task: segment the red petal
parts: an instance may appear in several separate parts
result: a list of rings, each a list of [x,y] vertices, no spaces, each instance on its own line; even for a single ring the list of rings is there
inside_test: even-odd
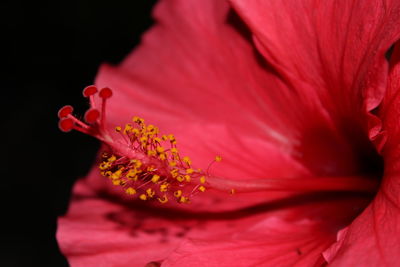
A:
[[[86,180],[81,180],[75,186],[72,201],[66,216],[59,218],[58,224],[57,239],[61,250],[68,260],[71,266],[77,267],[82,266],[86,267],[103,265],[104,266],[144,266],[148,263],[153,261],[157,262],[166,258],[179,243],[183,236],[177,234],[185,231],[186,227],[191,227],[190,222],[176,223],[168,219],[162,219],[156,216],[151,216],[145,209],[137,210],[132,209],[133,203],[126,207],[122,202],[115,201],[97,193]]]
[[[231,0],[235,9],[252,29],[253,37],[259,50],[265,57],[278,71],[285,81],[293,87],[299,94],[304,94],[309,103],[322,107],[326,116],[335,125],[335,129],[329,131],[334,132],[348,140],[357,139],[366,133],[351,131],[368,130],[370,139],[376,139],[380,131],[381,124],[379,120],[369,112],[378,106],[382,99],[386,88],[387,64],[385,57],[386,52],[394,42],[400,38],[400,15],[400,2],[391,0],[353,1],[265,1],[259,0],[247,1]],[[357,146],[353,147],[349,146],[350,150],[360,150]],[[326,152],[328,147],[321,146]],[[314,160],[320,157],[312,156]],[[312,154],[319,154],[318,150]]]
[[[192,236],[177,249],[170,256],[163,264],[167,266],[221,266],[277,266],[321,266],[315,263],[323,263],[321,252],[333,242],[337,230],[341,223],[345,224],[349,218],[344,214],[349,214],[349,210],[356,208],[362,201],[352,198],[340,200],[336,198],[331,201],[324,201],[320,199],[318,203],[305,204],[275,212],[274,211],[258,215],[254,213],[252,217],[244,218],[237,220],[231,220],[228,234],[221,229],[219,234],[204,232],[202,236]]]
[[[154,14],[160,23],[144,36],[143,44],[118,67],[103,66],[97,78],[98,86],[109,86],[115,89],[115,97],[109,102],[110,128],[125,123],[134,115],[139,115],[160,127],[162,131],[174,133],[177,137],[181,151],[191,157],[201,167],[206,168],[210,159],[225,152],[224,160],[244,154],[243,165],[228,164],[226,176],[246,177],[248,168],[262,174],[253,177],[285,177],[287,169],[294,176],[301,176],[305,172],[297,167],[301,165],[316,175],[338,175],[359,173],[363,167],[359,159],[374,153],[365,130],[367,124],[361,95],[366,82],[365,75],[353,81],[353,67],[357,69],[359,59],[343,63],[343,71],[338,67],[343,56],[339,48],[333,53],[330,49],[333,45],[323,39],[321,44],[328,51],[321,62],[308,54],[318,50],[314,47],[304,51],[309,43],[318,44],[319,40],[298,42],[295,48],[285,47],[284,51],[297,51],[306,61],[300,61],[294,56],[290,58],[273,43],[270,49],[277,49],[275,61],[268,58],[280,72],[285,67],[291,75],[277,75],[255,51],[253,44],[235,27],[226,19],[233,15],[223,1],[168,1],[160,3]],[[369,75],[380,82],[367,83],[378,90],[376,99],[380,99],[383,80],[379,71],[373,71],[378,75]],[[277,155],[287,159],[274,167],[279,172],[270,172],[266,168],[275,164],[269,160]],[[379,62],[384,60],[384,52],[389,44],[383,43],[379,50]],[[291,17],[283,9],[266,13]],[[284,36],[289,40],[299,37],[295,30]],[[305,15],[301,21],[306,29],[311,28]],[[331,35],[331,27],[324,32],[321,36]],[[369,61],[360,69],[371,67]],[[264,146],[253,146],[254,143],[264,143]],[[279,26],[276,21],[271,21],[271,25]],[[362,48],[355,56],[362,54]]]
[[[398,254],[400,250],[400,246],[398,240],[400,233],[400,203],[398,197],[400,190],[400,183],[399,185],[400,176],[389,176],[385,177],[383,187],[371,205],[349,226],[344,235],[340,236],[338,243],[334,245],[333,249],[328,250],[323,254],[331,266],[399,266],[399,261]]]
[[[300,262],[308,266],[319,259],[322,251],[334,241],[336,231],[351,220],[353,212],[365,205],[365,199],[353,197],[317,195],[312,197],[299,197],[286,202],[269,203],[265,207],[227,212],[198,212],[193,205],[191,211],[178,210],[163,206],[144,206],[143,202],[134,202],[108,194],[100,184],[97,170],[93,170],[89,177],[78,182],[74,188],[72,202],[67,215],[59,219],[57,237],[61,250],[68,259],[71,266],[98,266],[99,262],[108,266],[143,266],[149,262],[156,261],[171,265],[186,266],[189,261],[192,266],[216,265],[223,260],[225,265],[235,261],[235,266],[249,266],[256,263],[264,265],[275,262],[279,266],[291,266],[295,262]]]
[[[399,164],[400,152],[399,142],[400,138],[400,126],[399,122],[400,112],[400,45],[396,45],[392,56],[389,83],[381,109],[380,116],[383,122],[383,128],[387,140],[385,144],[382,148],[382,152],[385,162],[385,174],[379,191],[376,197],[369,207],[348,227],[344,235],[340,236],[338,242],[330,250],[326,251],[325,256],[332,266],[351,266],[355,265],[366,266],[398,266],[400,262],[397,256],[400,250],[400,246],[398,238],[400,235],[400,166]]]
[[[235,178],[253,177],[258,178],[269,176],[292,177],[306,172],[290,154],[296,141],[293,126],[285,117],[277,117],[270,106],[281,108],[282,99],[269,99],[269,95],[285,90],[278,77],[260,65],[259,58],[255,55],[252,43],[242,36],[227,20],[232,15],[227,4],[222,1],[164,1],[157,8],[154,14],[160,23],[144,36],[142,45],[118,67],[102,66],[96,82],[99,87],[108,86],[114,89],[114,96],[109,102],[109,119],[112,123],[109,128],[128,122],[133,115],[139,115],[151,123],[159,126],[162,132],[176,134],[181,153],[190,156],[196,166],[206,168],[211,160],[217,155],[222,155],[224,159],[220,166],[216,165],[213,171]],[[289,107],[295,107],[295,98]],[[296,110],[289,114],[299,114]],[[272,91],[266,92],[265,86]]]
[[[379,103],[383,96],[385,81],[384,55],[389,48],[400,36],[400,30],[397,26],[400,22],[400,2],[391,0],[380,1],[376,0],[368,1],[359,0],[353,1],[265,1],[259,0],[247,1],[231,0],[235,8],[251,28],[259,47],[263,54],[279,71],[290,82],[300,90],[305,89],[300,84],[302,82],[314,88],[313,90],[324,103],[328,100],[335,103],[326,103],[328,109],[341,107],[351,111],[355,108],[360,108],[363,103],[359,102],[363,93],[367,95],[366,102],[368,110],[375,108]]]

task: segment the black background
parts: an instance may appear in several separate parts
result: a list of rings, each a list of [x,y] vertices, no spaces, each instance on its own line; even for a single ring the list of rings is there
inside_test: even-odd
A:
[[[0,167],[2,183],[0,188],[1,214],[1,243],[0,266],[69,266],[59,251],[55,238],[57,216],[62,215],[67,209],[72,185],[77,178],[85,175],[91,165],[98,146],[97,141],[78,133],[61,133],[57,127],[57,109],[66,104],[71,104],[76,108],[77,113],[84,112],[87,106],[80,92],[86,86],[92,84],[98,68],[102,62],[118,63],[139,43],[141,34],[153,24],[150,14],[155,1],[146,0],[128,1],[117,0],[51,1],[4,1],[0,4],[1,14],[2,55],[1,68],[1,126],[2,134]]]

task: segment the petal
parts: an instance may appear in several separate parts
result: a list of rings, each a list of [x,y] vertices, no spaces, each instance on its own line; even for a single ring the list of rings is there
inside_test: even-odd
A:
[[[174,215],[174,211],[164,210],[154,210],[150,207],[140,206],[137,202],[125,201],[120,197],[116,198],[100,190],[101,184],[94,185],[89,177],[78,182],[73,189],[73,197],[67,215],[58,219],[57,239],[61,250],[68,260],[71,266],[144,266],[148,263],[162,261],[178,246],[190,229],[195,227],[198,222],[192,218],[179,218],[179,213]]]
[[[385,172],[380,189],[376,197],[369,207],[348,227],[345,233],[339,238],[338,243],[334,245],[334,248],[326,252],[325,256],[332,266],[350,266],[354,265],[367,266],[396,266],[400,264],[399,258],[396,256],[400,251],[400,246],[398,240],[398,236],[400,236],[400,167],[399,163],[400,153],[400,147],[399,143],[400,135],[400,129],[398,121],[400,114],[400,46],[397,44],[392,55],[389,84],[381,110],[380,115],[383,122],[383,129],[387,135],[387,140],[382,150],[385,162]]]
[[[248,24],[252,31],[260,50],[263,54],[278,70],[288,81],[300,90],[310,86],[313,92],[303,92],[317,95],[321,102],[328,108],[344,108],[344,112],[360,108],[363,92],[367,96],[365,100],[368,111],[376,107],[382,99],[385,87],[384,78],[386,74],[386,68],[382,68],[385,53],[400,36],[400,31],[397,26],[400,22],[399,14],[400,8],[400,2],[391,0],[380,1],[376,0],[370,1],[315,1],[311,0],[295,1],[272,1],[252,0],[248,1],[230,0],[237,11]]]
[[[68,260],[71,266],[144,266],[149,262],[161,260],[167,256],[175,247],[179,241],[171,232],[178,230],[172,226],[170,222],[150,217],[144,213],[139,211],[130,213],[126,212],[126,207],[117,204],[97,196],[86,186],[84,180],[75,185],[76,194],[72,200],[68,213],[65,217],[59,218],[58,224],[57,239],[61,250]],[[127,216],[131,220],[129,226],[124,224]]]
[[[338,241],[333,248],[325,252],[324,256],[331,266],[395,266],[399,265],[399,260],[397,256],[400,250],[398,239],[400,232],[400,205],[398,197],[400,190],[400,175],[392,176],[389,175],[385,177],[385,183],[375,199],[367,209],[348,227],[343,235],[338,237]]]
[[[113,88],[115,92],[108,108],[111,127],[128,122],[133,115],[143,116],[148,122],[158,125],[163,133],[175,133],[181,153],[190,156],[197,167],[206,168],[216,155],[222,155],[225,160],[218,166],[213,167],[215,171],[231,178],[291,177],[308,174],[308,170],[301,166],[292,155],[295,140],[292,125],[289,121],[270,112],[269,106],[280,106],[279,100],[268,97],[286,86],[267,67],[262,65],[253,45],[235,25],[239,23],[224,1],[205,1],[162,1],[154,11],[158,24],[144,36],[142,44],[118,67],[104,65],[100,70],[96,82],[98,86],[107,86]],[[264,87],[273,88],[269,93]],[[298,111],[286,111],[294,114]]]
[[[156,9],[155,16],[159,23],[146,34],[140,47],[136,50],[118,67],[104,65],[100,70],[96,83],[100,86],[109,86],[115,90],[115,97],[110,102],[109,109],[111,126],[128,122],[131,115],[139,115],[160,127],[163,132],[176,134],[183,153],[200,162],[197,167],[205,168],[215,155],[224,154],[226,158],[241,158],[239,162],[231,160],[221,172],[226,176],[239,179],[277,177],[301,177],[305,175],[346,175],[358,173],[362,170],[364,157],[373,157],[373,148],[368,145],[368,137],[363,127],[362,103],[348,97],[352,95],[362,98],[358,89],[349,89],[335,68],[335,75],[319,73],[321,62],[312,67],[304,63],[304,69],[310,69],[314,83],[303,77],[289,80],[274,70],[257,52],[247,29],[223,1],[162,1]],[[280,159],[278,165],[273,166],[272,158]],[[307,17],[303,17],[303,24],[307,22]],[[276,10],[276,14],[286,11]],[[275,63],[277,70],[282,69]],[[384,60],[382,51],[380,59]],[[328,82],[322,79],[328,77]],[[286,66],[290,72],[290,65]]]
[[[233,236],[229,238],[219,236],[210,240],[190,240],[183,244],[162,266],[236,266],[240,267],[257,266],[295,266],[296,264],[304,266],[312,266],[319,260],[321,251],[329,245],[332,241],[329,237],[322,238],[316,235],[312,232],[307,232],[307,223],[289,224],[276,218],[270,218],[260,223],[269,225],[263,228],[264,232],[257,233],[263,236],[259,238],[250,240],[247,239],[241,240],[240,237]],[[283,238],[287,236],[291,238]]]
[[[334,240],[337,229],[349,221],[352,208],[358,209],[363,200],[355,198],[346,198],[338,199],[337,195],[335,199],[327,200],[319,199],[318,203],[307,204],[303,203],[296,207],[258,215],[232,222],[234,226],[230,233],[225,233],[211,236],[206,233],[201,237],[193,237],[182,243],[178,249],[172,253],[162,266],[294,266],[317,266],[317,263],[325,263],[320,253],[327,248]]]
[[[332,131],[346,140],[352,142],[361,140],[359,144],[347,144],[348,151],[359,151],[368,146],[368,140],[365,136],[375,140],[381,129],[381,121],[370,112],[379,105],[383,98],[387,82],[387,63],[385,59],[385,54],[393,43],[400,38],[399,22],[400,2],[391,0],[355,1],[315,1],[311,0],[297,1],[272,1],[252,0],[248,1],[230,0],[235,9],[251,29],[255,41],[259,50],[272,65],[287,83],[307,100],[303,102],[319,106],[319,110],[324,110],[327,119],[335,126]],[[322,149],[326,151],[333,149],[322,145]],[[360,154],[367,154],[372,152],[364,152]],[[379,141],[384,142],[384,138]]]
[[[294,262],[310,263],[319,260],[321,252],[334,241],[336,231],[348,223],[357,211],[363,207],[368,199],[347,195],[330,194],[317,194],[313,196],[301,196],[252,208],[226,212],[199,212],[195,207],[188,211],[174,209],[167,206],[154,206],[141,202],[135,202],[108,194],[99,183],[94,184],[92,177],[100,181],[95,172],[87,178],[78,182],[74,188],[72,202],[67,215],[59,219],[57,238],[62,251],[72,266],[110,266],[142,266],[150,262],[164,262],[168,265],[174,263],[185,266],[191,261],[193,266],[203,266],[201,262],[208,262],[210,266],[216,265],[224,256],[228,264],[235,258],[245,266],[250,263],[273,262],[286,266]]]

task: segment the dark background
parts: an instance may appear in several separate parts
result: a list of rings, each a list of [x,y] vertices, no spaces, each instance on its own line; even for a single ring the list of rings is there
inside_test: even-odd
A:
[[[78,177],[84,176],[93,161],[98,145],[97,141],[78,133],[64,134],[57,129],[57,109],[66,104],[72,104],[78,113],[83,113],[88,105],[81,95],[81,90],[86,86],[92,84],[98,68],[102,62],[118,63],[139,43],[141,34],[153,24],[150,14],[155,1],[145,0],[125,1],[119,0],[107,1],[103,0],[63,1],[3,1],[0,5],[2,51],[1,72],[1,129],[2,133],[0,169],[2,182],[0,187],[1,215],[1,230],[0,266],[69,266],[59,251],[55,238],[56,218],[66,212],[72,186]]]

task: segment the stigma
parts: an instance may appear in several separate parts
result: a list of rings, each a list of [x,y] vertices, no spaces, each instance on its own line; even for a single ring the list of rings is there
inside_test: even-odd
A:
[[[194,167],[190,158],[186,156],[182,156],[178,150],[177,141],[173,134],[160,134],[158,127],[151,124],[147,124],[143,118],[134,116],[131,122],[121,125],[117,125],[112,131],[106,128],[106,107],[108,99],[112,97],[113,91],[108,88],[98,89],[94,86],[88,86],[83,91],[83,96],[89,99],[90,107],[85,113],[83,121],[73,115],[73,107],[69,105],[62,107],[58,113],[60,130],[66,132],[74,130],[93,136],[107,145],[109,149],[103,152],[98,166],[100,174],[105,177],[114,185],[121,188],[126,194],[142,201],[156,201],[163,204],[172,201],[180,203],[190,203],[192,197],[199,193],[204,193],[209,185],[207,181],[209,168],[205,171]],[[96,107],[95,97],[99,97],[101,101],[100,107]],[[222,161],[221,156],[216,156],[212,163]]]

